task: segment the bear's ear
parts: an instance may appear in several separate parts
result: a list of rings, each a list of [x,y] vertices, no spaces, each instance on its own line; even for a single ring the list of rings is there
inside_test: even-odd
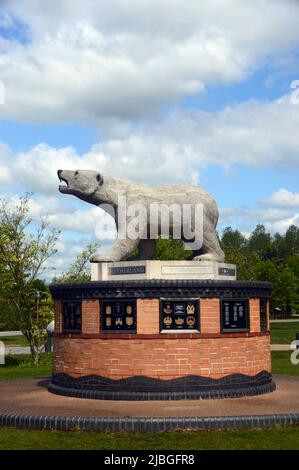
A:
[[[96,179],[100,186],[101,185],[103,184],[103,178],[101,174],[97,174]]]

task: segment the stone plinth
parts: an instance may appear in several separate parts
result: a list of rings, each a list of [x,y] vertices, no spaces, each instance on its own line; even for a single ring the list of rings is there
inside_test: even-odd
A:
[[[115,281],[96,281],[85,283],[61,284],[51,286],[51,292],[55,302],[55,322],[53,375],[49,390],[55,393],[86,398],[129,400],[219,398],[253,395],[269,392],[275,389],[271,374],[271,367],[268,300],[271,284],[262,282],[202,280],[119,280]]]
[[[127,261],[107,263],[91,263],[91,277],[92,281],[124,280],[169,279],[167,280],[196,279],[236,280],[236,265],[207,260],[197,261],[178,261],[146,260],[144,261]]]

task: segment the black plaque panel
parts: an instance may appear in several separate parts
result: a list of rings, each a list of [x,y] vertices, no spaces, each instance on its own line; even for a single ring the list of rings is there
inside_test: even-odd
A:
[[[63,322],[62,328],[64,332],[81,332],[82,326],[82,313],[81,302],[76,301],[72,302],[63,302]]]
[[[140,266],[127,266],[111,267],[111,272],[110,270],[111,275],[121,275],[140,274],[145,274],[146,272],[146,266],[144,265]]]
[[[111,299],[101,302],[101,327],[102,331],[114,333],[119,333],[123,332],[128,333],[136,333],[136,299]]]
[[[267,299],[260,299],[260,327],[261,331],[267,331],[268,328],[267,323]]]
[[[220,267],[218,269],[218,273],[219,275],[228,276],[235,276],[236,274],[236,270],[234,268]]]
[[[223,332],[242,331],[249,329],[249,303],[248,299],[244,299],[240,300],[221,300],[221,323]]]
[[[160,299],[160,330],[199,330],[199,303],[198,299],[176,299],[178,300],[170,299]]]

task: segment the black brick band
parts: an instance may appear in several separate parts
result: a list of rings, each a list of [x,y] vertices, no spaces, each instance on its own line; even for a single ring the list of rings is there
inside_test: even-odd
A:
[[[159,298],[164,297],[187,298],[194,297],[217,298],[269,298],[271,287],[271,283],[258,281],[234,281],[212,280],[127,280],[125,281],[93,281],[82,283],[61,283],[50,286],[50,290],[52,295],[55,300],[107,298]]]
[[[114,400],[170,400],[215,399],[233,397],[240,397],[256,395],[274,391],[276,387],[271,375],[268,371],[263,371],[254,376],[248,376],[241,374],[237,374],[229,375],[219,379],[212,379],[207,377],[193,376],[191,375],[171,380],[163,380],[152,378],[139,376],[126,378],[127,379],[114,380],[94,375],[86,376],[79,378],[73,378],[65,374],[58,374],[53,376],[48,388],[50,392],[66,396],[91,399]]]

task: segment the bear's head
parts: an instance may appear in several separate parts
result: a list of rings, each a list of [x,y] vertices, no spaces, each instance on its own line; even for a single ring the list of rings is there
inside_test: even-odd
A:
[[[59,186],[59,190],[61,193],[73,195],[82,199],[87,199],[93,195],[103,183],[103,176],[99,173],[95,171],[91,170],[78,170],[74,171],[66,170],[58,170],[57,173],[61,183]]]

